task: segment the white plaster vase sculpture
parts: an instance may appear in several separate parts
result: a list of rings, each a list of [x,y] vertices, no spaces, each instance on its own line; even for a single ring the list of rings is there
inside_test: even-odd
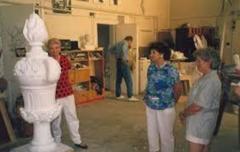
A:
[[[48,36],[43,20],[37,15],[33,13],[30,15],[29,19],[26,20],[23,32],[25,37],[30,45],[30,51],[25,55],[27,56],[16,63],[15,68],[15,74],[19,80],[20,86],[24,100],[24,108],[21,108],[20,111],[23,118],[28,122],[34,124],[33,141],[32,139],[31,143],[18,148],[11,151],[15,152],[56,152],[68,151],[72,149],[62,144],[55,143],[51,133],[50,123],[54,119],[60,114],[61,110],[61,106],[57,104],[55,98],[56,84],[59,78],[61,70],[60,66],[57,61],[50,57],[48,55],[42,48],[43,42],[47,40]]]

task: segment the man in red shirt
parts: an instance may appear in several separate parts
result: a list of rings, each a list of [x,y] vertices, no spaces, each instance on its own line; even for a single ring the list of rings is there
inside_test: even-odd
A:
[[[53,38],[48,41],[47,48],[48,46],[49,55],[58,61],[61,67],[61,74],[57,84],[56,93],[56,101],[62,105],[64,115],[65,115],[66,120],[70,134],[71,139],[77,147],[84,149],[87,149],[88,147],[86,144],[82,143],[81,138],[79,132],[79,121],[77,117],[75,103],[72,87],[69,81],[68,72],[71,68],[71,65],[67,57],[60,54],[61,48],[61,43],[58,39],[54,38]],[[62,114],[60,114],[58,118],[55,119],[52,123],[52,131],[55,142],[61,142],[61,138],[62,134],[61,127],[60,128]]]

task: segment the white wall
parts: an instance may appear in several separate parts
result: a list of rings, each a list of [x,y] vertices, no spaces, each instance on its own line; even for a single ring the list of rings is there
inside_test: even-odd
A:
[[[145,15],[157,16],[158,18],[158,29],[165,29],[169,28],[170,24],[169,20],[170,10],[170,0],[144,0],[144,5]]]
[[[135,23],[139,24],[141,29],[142,22],[144,27],[145,32],[141,34],[149,38],[152,33],[146,33],[146,26],[147,24],[147,30],[151,30],[155,32],[160,29],[164,29],[169,28],[169,10],[170,0],[121,0],[119,5],[117,6],[111,4],[111,0],[105,0],[104,4],[95,3],[98,0],[89,0],[89,2],[82,2],[78,0],[71,0],[72,4],[72,14],[59,14],[53,13],[48,9],[52,7],[52,0],[35,0],[37,1],[29,0],[24,1],[20,0],[4,0],[9,2],[9,4],[31,4],[34,2],[40,2],[40,6],[45,7],[42,14],[47,24],[49,30],[50,36],[71,38],[72,39],[76,39],[78,38],[77,34],[81,35],[86,33],[95,36],[96,32],[96,23],[102,22],[106,22],[109,24],[117,24],[119,21],[117,16],[125,16],[125,23]],[[89,12],[95,12],[96,14],[95,18],[89,18]],[[144,19],[147,15],[152,19]],[[78,25],[82,28],[76,28],[75,25]],[[95,44],[97,40],[93,38]],[[58,23],[59,27],[54,26]],[[74,28],[64,28],[67,27],[72,27]],[[70,31],[65,31],[67,29]]]
[[[69,39],[78,40],[80,35],[85,33],[87,34],[91,34],[92,26],[90,17],[84,16],[79,16],[61,15],[55,15],[51,13],[52,14],[47,14],[44,16],[44,20],[47,26],[48,31],[49,33],[49,37],[55,37],[63,39]]]
[[[44,19],[48,29],[49,35],[49,37],[55,37],[63,39],[79,40],[80,37],[86,34],[89,34],[91,39],[92,43],[97,44],[97,24],[99,23],[112,24],[117,24],[118,20],[117,16],[101,14],[102,13],[96,13],[95,17],[94,18],[89,16],[89,11],[85,11],[83,10],[79,11],[76,13],[71,15],[67,14],[55,14],[47,10],[45,10]]]
[[[171,0],[170,7],[170,20],[171,28],[175,28],[184,23],[189,23],[193,26],[215,26],[216,24],[216,16],[218,16],[221,8],[222,0]]]
[[[136,0],[128,1],[123,0],[119,6],[113,6],[108,3],[104,4],[98,4],[91,1],[89,3],[72,0],[72,14],[64,14],[54,13],[50,10],[45,8],[43,11],[43,17],[46,23],[49,33],[50,37],[66,38],[71,39],[79,40],[80,36],[87,34],[91,35],[92,41],[95,44],[97,44],[97,23],[106,24],[117,24],[121,22],[128,23],[135,23],[139,25],[140,32],[142,37],[140,45],[146,45],[155,38],[155,34],[158,29],[158,23],[157,16],[159,13],[157,7],[159,7],[159,1],[151,0],[153,5],[149,5],[149,1],[144,1],[144,12],[140,7],[140,0]],[[51,3],[47,2],[41,4],[47,8],[51,8]],[[89,16],[90,12],[96,13],[94,17]],[[162,27],[167,26],[167,24],[161,24]],[[155,6],[152,10],[150,6]],[[143,13],[149,16],[143,16]],[[167,15],[162,13],[161,17],[162,16]],[[165,19],[168,17],[162,17]],[[156,17],[152,16],[155,15]]]

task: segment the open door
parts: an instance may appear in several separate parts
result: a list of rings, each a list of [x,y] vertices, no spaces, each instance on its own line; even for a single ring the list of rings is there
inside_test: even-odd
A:
[[[133,37],[133,41],[132,48],[130,53],[132,57],[133,61],[132,77],[133,81],[133,94],[135,94],[135,95],[139,93],[139,84],[138,86],[139,78],[139,67],[138,60],[139,56],[138,51],[138,32],[137,25],[135,24],[118,24],[120,25],[115,25],[114,29],[115,41],[116,42],[123,40],[126,36],[130,35]],[[114,58],[111,58],[111,62],[110,60],[111,65],[111,69],[110,69],[112,74],[111,75],[111,91],[114,91],[115,93],[115,88],[116,70],[116,62]],[[125,83],[123,80],[122,85],[122,93],[126,94],[126,92],[127,92]]]

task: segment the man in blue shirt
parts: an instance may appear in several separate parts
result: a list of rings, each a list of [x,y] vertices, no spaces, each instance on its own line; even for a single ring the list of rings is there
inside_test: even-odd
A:
[[[127,90],[128,101],[137,101],[138,99],[133,96],[133,87],[132,89],[133,84],[132,80],[130,67],[128,63],[128,53],[130,48],[133,41],[133,37],[131,36],[126,36],[123,40],[115,44],[111,49],[113,52],[114,50],[115,57],[117,61],[116,62],[116,83],[115,94],[117,99],[122,99],[125,97],[121,95],[121,87],[122,79],[124,79],[126,84]]]

